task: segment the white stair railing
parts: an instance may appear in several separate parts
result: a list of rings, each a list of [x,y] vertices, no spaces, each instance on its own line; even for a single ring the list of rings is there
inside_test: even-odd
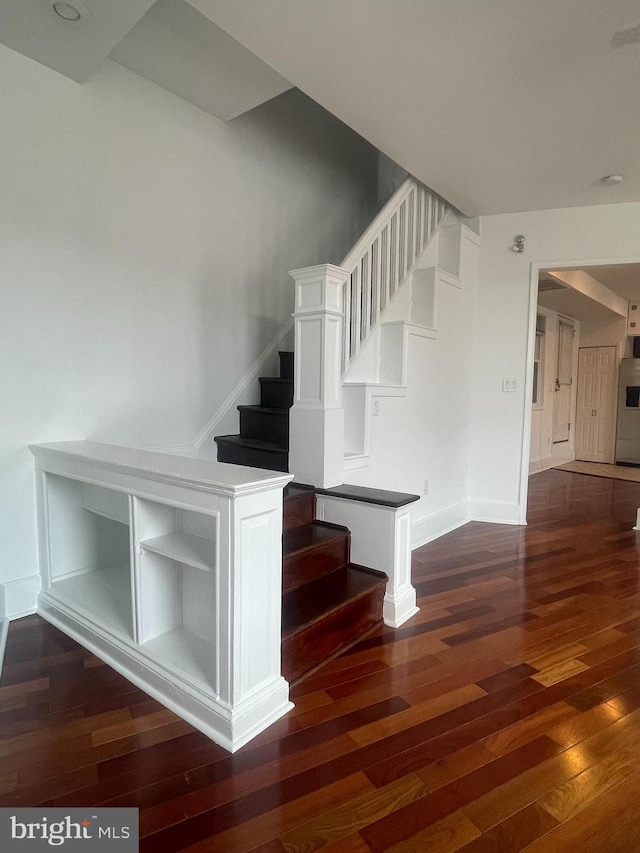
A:
[[[295,333],[294,403],[290,413],[289,469],[298,481],[325,488],[341,484],[344,479],[344,426],[343,385],[345,372],[379,322],[384,311],[411,273],[418,259],[450,208],[447,202],[410,177],[406,180],[382,209],[340,265],[322,264],[289,271],[295,283],[294,329]]]
[[[412,177],[408,177],[378,214],[339,266],[348,272],[344,290],[344,342],[342,356],[342,369],[344,373],[378,322],[382,313],[411,271],[415,262],[427,245],[450,208],[449,204]]]

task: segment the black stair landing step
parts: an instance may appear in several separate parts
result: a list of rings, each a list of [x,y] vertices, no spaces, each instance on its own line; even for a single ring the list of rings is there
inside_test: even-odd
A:
[[[271,442],[277,444],[287,450],[289,443],[289,408],[282,408],[268,407],[260,405],[239,405],[237,408],[240,414],[240,434],[243,438],[254,439]]]
[[[246,411],[262,413],[266,415],[282,416],[289,417],[289,409],[287,408],[268,407],[257,404],[252,405],[238,405],[237,407],[238,411]]]
[[[259,377],[261,397],[261,405],[268,408],[284,408],[289,409],[293,404],[294,388],[292,379],[280,377]]]
[[[293,380],[294,376],[293,369],[294,371],[294,353],[290,351],[279,351],[280,369],[280,374],[281,378]]]
[[[365,567],[349,564],[292,591],[283,596],[282,629],[283,639],[289,640],[325,617],[378,590],[383,591],[386,586],[387,578],[385,574]]]
[[[218,450],[217,455],[218,461],[278,471],[288,471],[288,450],[275,443],[261,440],[244,438],[239,435],[214,436]]]

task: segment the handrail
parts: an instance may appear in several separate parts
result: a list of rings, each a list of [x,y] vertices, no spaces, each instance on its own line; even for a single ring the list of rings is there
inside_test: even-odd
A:
[[[361,254],[368,246],[398,208],[403,200],[408,196],[411,188],[417,184],[416,180],[409,175],[387,201],[364,231],[350,250],[339,266],[345,269],[351,268],[357,261]]]
[[[408,177],[383,207],[343,260],[339,266],[351,272],[345,284],[344,303],[344,335],[342,368],[344,373],[378,322],[382,313],[411,272],[414,264],[428,243],[450,208],[449,204],[414,178]]]

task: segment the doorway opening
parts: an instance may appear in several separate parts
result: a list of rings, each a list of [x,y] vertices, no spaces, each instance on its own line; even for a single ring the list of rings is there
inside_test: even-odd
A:
[[[636,330],[631,326],[640,312],[640,263],[635,260],[594,264],[582,262],[532,265],[529,354],[527,373],[529,407],[521,490],[523,514],[526,501],[528,475],[579,460],[613,466],[616,461],[616,429],[620,395],[618,377],[623,360],[634,356],[634,336],[639,335],[635,350],[640,354],[640,318]],[[637,426],[639,457],[640,453],[640,413]],[[637,304],[636,315],[629,309],[630,304]]]

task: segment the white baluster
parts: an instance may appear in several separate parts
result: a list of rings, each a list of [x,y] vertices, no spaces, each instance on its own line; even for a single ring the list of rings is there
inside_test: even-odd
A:
[[[423,238],[422,221],[423,223],[422,187],[418,187],[416,194],[416,227],[415,231],[416,237],[416,246],[415,257],[417,258],[421,253],[423,246]]]
[[[403,200],[399,213],[398,255],[398,276],[397,280],[398,286],[402,283],[405,275],[405,260],[407,224],[406,220],[407,206]]]
[[[381,236],[380,267],[381,272],[380,285],[380,300],[381,312],[385,308],[389,301],[389,227],[387,224],[383,230]]]
[[[406,264],[405,269],[408,271],[412,266],[414,258],[414,243],[415,221],[415,191],[412,191],[407,202],[407,224],[406,247]]]
[[[389,301],[395,293],[396,288],[398,264],[397,260],[398,242],[398,212],[393,215],[391,222],[390,248],[389,257],[390,262],[389,265],[390,274],[389,279]]]
[[[368,336],[370,325],[371,287],[371,259],[370,250],[363,256],[361,263],[362,275],[362,308],[360,332],[360,340],[362,344]]]
[[[359,351],[361,342],[360,335],[362,311],[362,288],[361,265],[361,259],[353,271],[352,278],[353,297],[352,312],[352,359],[356,356]]]

